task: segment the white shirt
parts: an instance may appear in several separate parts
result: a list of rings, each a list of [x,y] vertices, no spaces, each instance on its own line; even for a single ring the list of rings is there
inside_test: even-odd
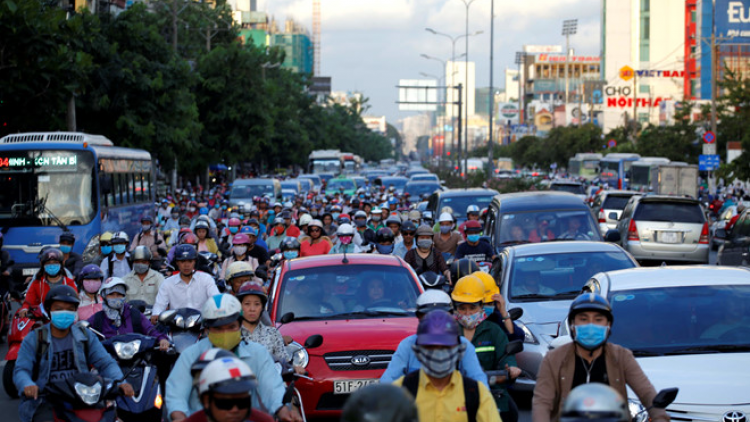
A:
[[[108,274],[109,270],[109,264],[106,259],[101,262],[100,268],[104,276],[105,280],[110,277],[118,277],[122,278],[126,276],[131,270],[130,266],[127,259],[129,257],[129,253],[125,252],[125,257],[121,260],[117,258],[116,254],[113,253],[109,259],[112,260],[112,264],[113,274]]]
[[[185,283],[178,274],[165,279],[159,288],[152,311],[152,315],[158,315],[168,309],[190,308],[194,309],[201,310],[205,302],[212,296],[220,294],[213,278],[209,275],[200,271],[195,271],[189,283]]]

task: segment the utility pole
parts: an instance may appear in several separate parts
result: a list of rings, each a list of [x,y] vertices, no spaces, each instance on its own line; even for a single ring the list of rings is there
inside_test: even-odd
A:
[[[489,172],[488,177],[491,181],[494,171],[493,158],[494,160],[493,148],[494,150],[493,139],[494,102],[493,70],[494,60],[494,0],[490,0],[491,4],[491,16],[490,39],[490,73],[489,104],[489,129],[488,152],[488,166]]]

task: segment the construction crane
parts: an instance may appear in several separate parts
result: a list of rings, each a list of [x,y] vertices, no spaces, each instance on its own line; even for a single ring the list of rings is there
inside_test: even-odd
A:
[[[313,0],[313,42],[314,76],[320,76],[321,50],[321,23],[320,0]]]

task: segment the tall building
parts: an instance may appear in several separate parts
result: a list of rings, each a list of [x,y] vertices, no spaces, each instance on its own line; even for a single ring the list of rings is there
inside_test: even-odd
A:
[[[285,53],[285,57],[281,67],[291,70],[298,73],[312,74],[313,70],[313,44],[309,33],[306,28],[291,19],[287,19],[285,23],[285,31],[282,33],[273,33],[275,24],[271,26],[272,32],[269,37],[269,46],[282,48]]]

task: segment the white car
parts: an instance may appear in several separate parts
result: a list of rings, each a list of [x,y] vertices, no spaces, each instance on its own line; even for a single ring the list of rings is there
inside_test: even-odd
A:
[[[640,268],[596,274],[588,281],[584,290],[598,293],[608,298],[612,307],[614,321],[609,341],[626,347],[633,352],[638,362],[657,390],[673,387],[680,388],[676,400],[666,409],[673,421],[746,422],[750,412],[750,293],[750,273],[747,269],[711,266],[675,266],[671,267]],[[631,413],[635,415],[642,407],[635,395],[629,390],[629,402]],[[568,335],[556,339],[553,348],[571,339]],[[647,414],[642,414],[643,418],[636,422],[645,422]],[[569,329],[563,322],[564,332]]]

